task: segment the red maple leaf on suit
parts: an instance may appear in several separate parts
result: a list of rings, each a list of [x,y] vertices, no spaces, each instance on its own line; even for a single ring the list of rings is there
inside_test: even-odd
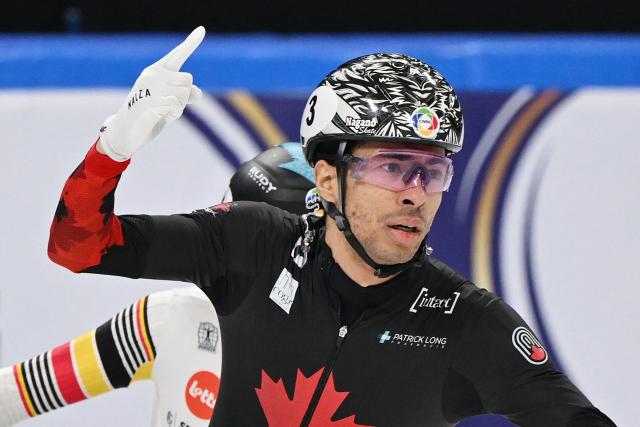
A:
[[[323,369],[306,378],[298,368],[297,373],[293,398],[289,398],[281,378],[275,383],[263,369],[262,374],[261,387],[255,389],[268,423],[269,427],[287,427],[293,425],[300,425],[320,379]],[[369,427],[355,422],[355,415],[335,421],[330,420],[350,392],[338,392],[335,388],[332,372],[329,377],[310,423],[309,427]]]
[[[538,362],[544,360],[546,356],[545,350],[541,347],[537,346],[533,343],[531,346],[531,356],[530,354],[531,359]]]

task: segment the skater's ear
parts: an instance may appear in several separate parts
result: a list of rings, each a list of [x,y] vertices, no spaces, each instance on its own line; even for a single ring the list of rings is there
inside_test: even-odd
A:
[[[315,165],[314,171],[316,187],[321,198],[328,202],[336,204],[338,201],[338,182],[336,168],[325,160],[318,160]]]

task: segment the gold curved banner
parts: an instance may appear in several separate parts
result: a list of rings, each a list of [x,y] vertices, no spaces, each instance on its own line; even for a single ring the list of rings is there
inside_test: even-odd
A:
[[[492,264],[493,254],[493,241],[495,234],[497,205],[499,196],[504,189],[504,179],[518,149],[526,140],[525,136],[534,124],[554,103],[562,95],[557,91],[545,91],[540,94],[521,111],[516,119],[504,134],[490,163],[482,186],[480,198],[475,211],[471,247],[472,279],[477,286],[493,291],[495,287]]]
[[[269,113],[252,94],[245,91],[237,90],[227,92],[226,97],[232,106],[244,116],[253,128],[263,139],[268,146],[272,146],[287,142],[287,137],[272,118]]]

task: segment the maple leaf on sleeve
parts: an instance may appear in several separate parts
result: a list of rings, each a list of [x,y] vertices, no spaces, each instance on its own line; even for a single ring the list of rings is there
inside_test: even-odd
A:
[[[538,362],[544,360],[546,356],[545,350],[541,347],[534,344],[532,344],[531,347],[531,354],[530,356],[532,360]]]

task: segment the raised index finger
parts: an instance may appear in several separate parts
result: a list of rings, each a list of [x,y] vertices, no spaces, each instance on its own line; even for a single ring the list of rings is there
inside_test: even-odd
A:
[[[179,45],[176,47],[158,62],[165,68],[171,71],[179,71],[184,63],[201,43],[204,38],[206,32],[204,26],[199,26]]]

